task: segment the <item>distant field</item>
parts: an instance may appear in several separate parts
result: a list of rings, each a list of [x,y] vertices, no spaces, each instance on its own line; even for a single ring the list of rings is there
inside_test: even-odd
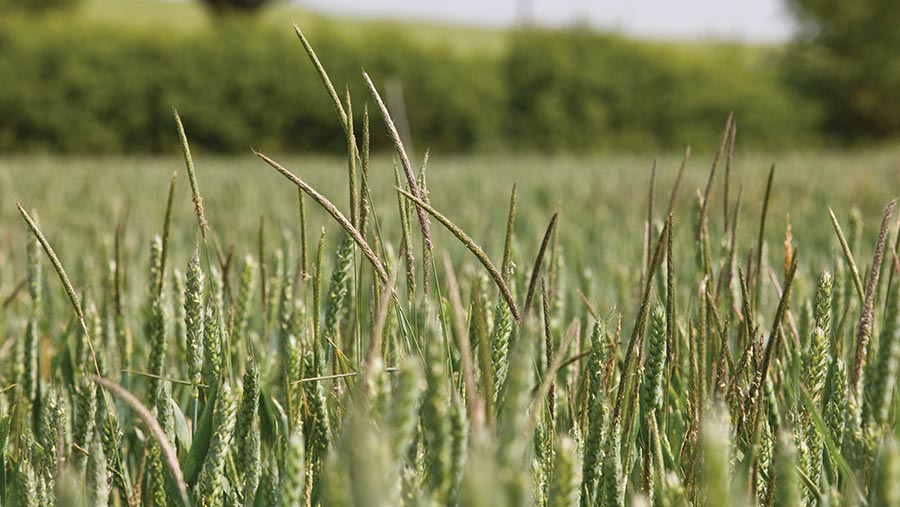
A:
[[[559,156],[507,156],[445,157],[433,153],[427,172],[432,201],[496,257],[501,256],[508,195],[513,181],[518,183],[517,249],[524,258],[531,256],[554,209],[560,211],[560,244],[574,283],[588,267],[597,280],[618,279],[622,287],[640,273],[632,260],[641,255],[641,234],[647,211],[647,187],[653,155],[619,154],[586,158]],[[124,221],[128,251],[139,259],[146,255],[146,241],[160,231],[171,172],[180,171],[175,216],[173,247],[176,258],[184,258],[194,246],[188,184],[179,158],[63,158],[42,156],[0,158],[0,231],[10,247],[0,248],[0,259],[17,258],[26,235],[12,204],[17,201],[37,211],[49,235],[54,236],[63,257],[72,256],[72,263],[85,262],[88,257],[69,253],[88,249],[97,256],[110,247],[113,230],[119,221]],[[840,252],[828,216],[829,205],[845,223],[851,207],[859,208],[866,220],[862,259],[868,257],[881,209],[900,187],[900,152],[888,149],[862,152],[753,154],[736,157],[730,181],[730,207],[734,204],[738,188],[743,185],[739,252],[754,248],[768,169],[775,162],[776,170],[766,236],[772,264],[779,265],[788,213],[794,239],[810,269],[818,270],[830,264]],[[261,161],[251,157],[227,158],[197,155],[196,164],[209,218],[224,247],[234,244],[239,255],[254,253],[260,217],[264,215],[270,239],[280,244],[283,231],[298,234],[296,189]],[[276,157],[346,210],[346,163],[337,157]],[[677,244],[693,256],[692,233],[697,190],[704,189],[712,153],[694,153],[688,165],[677,203]],[[379,158],[373,163],[372,184],[375,209],[395,247],[400,243],[396,226],[397,204],[390,159]],[[655,203],[655,221],[660,224],[681,156],[667,153],[660,160]],[[337,236],[337,225],[321,210],[310,204],[310,242],[315,242],[320,225],[326,225],[330,236]],[[714,190],[713,228],[721,228],[724,167],[720,169]],[[439,230],[438,239],[455,256],[469,255],[453,238]],[[19,265],[7,263],[0,270],[0,288],[12,285]],[[615,285],[605,283],[605,302],[611,305],[619,299]],[[134,260],[139,270],[144,261]]]
[[[351,19],[339,19],[319,15],[299,7],[290,5],[286,2],[277,2],[262,12],[257,21],[287,28],[292,20],[312,34],[320,23],[339,25],[346,34],[370,30],[391,30],[425,44],[437,44],[462,50],[499,51],[504,45],[504,32],[500,30],[425,22],[410,22]],[[139,28],[158,30],[194,30],[211,26],[211,19],[204,10],[201,2],[192,0],[85,0],[77,13],[79,19],[90,22],[111,23]],[[241,23],[254,22],[244,19]]]

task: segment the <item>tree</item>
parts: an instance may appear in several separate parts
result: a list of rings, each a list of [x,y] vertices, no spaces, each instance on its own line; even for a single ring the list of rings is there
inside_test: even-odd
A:
[[[249,13],[255,12],[271,2],[271,0],[201,0],[217,14],[222,14],[230,12]]]
[[[787,0],[798,21],[799,30],[787,58],[787,76],[804,93],[818,100],[824,112],[827,131],[845,140],[884,139],[900,134],[900,29],[900,13],[895,0]]]

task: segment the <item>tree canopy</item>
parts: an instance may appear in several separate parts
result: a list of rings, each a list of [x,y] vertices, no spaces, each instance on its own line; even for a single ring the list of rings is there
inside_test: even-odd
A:
[[[272,0],[200,0],[216,13],[237,12],[254,12],[272,2]]]
[[[787,0],[799,24],[799,31],[789,53],[787,75],[803,92],[819,100],[825,114],[827,129],[832,133],[849,140],[864,138],[883,139],[900,134],[900,32],[900,13],[895,0]]]

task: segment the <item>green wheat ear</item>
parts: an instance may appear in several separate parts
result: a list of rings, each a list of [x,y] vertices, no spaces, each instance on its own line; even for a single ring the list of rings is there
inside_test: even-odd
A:
[[[505,496],[505,491],[497,486],[497,480],[501,476],[495,459],[493,446],[489,436],[485,435],[478,437],[473,434],[474,440],[470,453],[471,457],[468,463],[461,490],[460,505],[471,507],[494,507],[500,505],[512,505]]]
[[[267,294],[267,299],[265,305],[267,312],[265,316],[266,331],[273,329],[278,331],[281,307],[279,304],[282,296],[282,283],[285,277],[285,264],[284,251],[277,248],[274,254],[275,265],[270,277],[266,280]]]
[[[15,498],[20,506],[27,507],[39,507],[39,502],[38,483],[40,479],[35,472],[33,460],[31,453],[26,450],[18,460],[16,460],[15,465],[12,469],[16,479],[14,482],[15,486]]]
[[[233,440],[235,452],[235,459],[242,482],[242,487],[246,505],[251,505],[260,481],[261,467],[261,438],[258,413],[260,391],[258,367],[256,361],[251,358],[247,362],[246,370],[243,377],[243,388],[240,404],[237,415]]]
[[[450,479],[450,504],[459,504],[459,493],[468,457],[469,437],[469,421],[467,417],[466,408],[457,391],[453,391],[451,398],[450,428],[451,446]]]
[[[209,448],[201,470],[196,489],[195,497],[197,505],[203,507],[210,507],[222,505],[226,485],[225,468],[227,458],[231,444],[233,430],[235,422],[235,404],[228,384],[224,382],[219,384],[219,389],[213,419],[213,434],[209,444]]]
[[[428,483],[433,496],[441,504],[449,501],[451,485],[452,484],[450,466],[452,455],[452,441],[451,437],[449,392],[447,364],[443,346],[444,340],[440,333],[440,327],[434,310],[430,308],[425,312],[429,315],[426,325],[427,331],[424,336],[426,388],[421,410],[426,456]]]
[[[282,478],[281,501],[281,505],[285,507],[300,507],[304,505],[303,501],[305,489],[306,469],[304,462],[304,444],[302,435],[298,430],[291,433],[287,442],[285,454],[284,474]]]
[[[580,471],[580,463],[578,463],[578,454],[575,442],[569,437],[561,437],[556,444],[555,461],[551,481],[548,503],[549,507],[571,507],[579,504],[579,486],[581,482]]]
[[[775,448],[774,468],[775,480],[772,505],[776,507],[788,507],[801,505],[800,484],[796,466],[796,456],[797,452],[791,434],[786,431],[780,431]]]
[[[204,333],[203,307],[204,303],[204,277],[199,258],[199,250],[195,249],[187,270],[187,280],[184,300],[186,340],[185,346],[188,358],[188,370],[192,386],[194,400],[199,396],[199,386],[202,380],[202,372],[203,358],[202,345]]]
[[[503,301],[499,301],[495,308],[495,316],[490,338],[491,348],[491,356],[492,376],[494,384],[494,396],[493,405],[497,406],[507,378],[509,362],[509,346],[512,335],[513,328],[512,315],[509,308]],[[513,277],[513,268],[511,263],[506,273],[506,280],[511,284]]]
[[[268,459],[266,463],[259,486],[256,492],[254,506],[257,507],[276,506],[280,500],[280,491],[279,470],[276,459]]]
[[[654,418],[657,411],[661,408],[664,370],[667,351],[666,344],[666,317],[664,308],[660,306],[655,308],[651,316],[649,339],[647,346],[647,356],[645,362],[644,380],[642,384],[643,394],[643,401],[645,405],[645,413]]]
[[[278,336],[280,347],[280,353],[287,358],[287,341],[289,337],[293,335],[294,322],[296,313],[296,303],[294,297],[293,277],[288,266],[289,262],[286,262],[281,277],[281,293],[278,300]]]
[[[86,374],[79,384],[75,396],[75,406],[76,410],[72,430],[72,444],[79,447],[72,450],[72,459],[73,467],[78,474],[83,473],[87,460],[87,455],[79,449],[87,450],[90,446],[91,440],[94,434],[97,406],[96,386]]]
[[[174,340],[179,366],[178,371],[188,379],[190,378],[187,365],[187,331],[185,325],[186,316],[185,307],[186,279],[185,275],[177,268],[173,268],[172,281],[170,295],[173,313]]]
[[[161,271],[162,239],[156,235],[151,243],[151,259],[149,272],[151,283],[149,287],[149,305],[146,326],[146,333],[150,348],[150,354],[148,372],[154,376],[148,378],[149,405],[155,406],[159,389],[159,377],[164,376],[164,363],[166,351],[166,317],[162,295],[157,289],[163,275]]]
[[[819,279],[815,299],[812,328],[809,333],[808,348],[805,355],[803,380],[807,388],[814,407],[820,412],[825,409],[824,402],[826,383],[829,365],[831,361],[829,339],[833,280],[826,270]],[[823,459],[823,436],[811,422],[807,410],[800,408],[800,425],[798,429],[805,433],[805,442],[801,441],[803,450],[801,462],[806,465],[804,470],[814,485],[820,482]]]
[[[90,447],[86,473],[86,482],[87,496],[85,505],[88,507],[106,507],[109,503],[109,477],[107,471],[106,457],[104,453],[103,448],[97,438],[94,438]]]
[[[335,343],[347,300],[352,290],[351,283],[352,266],[354,246],[353,240],[349,235],[345,235],[338,247],[335,256],[335,265],[332,272],[326,308],[323,331],[323,338]]]
[[[169,505],[164,473],[165,462],[163,460],[161,447],[157,441],[151,441],[148,447],[145,484],[143,492],[144,496],[144,502],[163,507]],[[165,408],[169,402],[167,393],[161,391],[157,399],[156,414],[159,425],[165,429],[170,421],[170,413]],[[170,443],[175,439],[167,435]]]
[[[399,368],[392,393],[389,417],[390,443],[392,454],[397,461],[404,462],[407,456],[407,451],[414,440],[418,414],[424,382],[423,383],[421,368],[418,361],[414,357],[410,356],[403,360]]]
[[[605,341],[605,330],[601,320],[596,320],[590,337],[591,351],[585,369],[586,380],[585,386],[588,390],[587,413],[583,458],[581,502],[581,507],[587,507],[593,504],[600,472],[600,467],[604,460],[604,448],[603,443],[606,438],[609,414],[608,405],[603,377],[607,360],[608,350]]]
[[[895,283],[889,292],[884,322],[879,338],[877,354],[873,357],[874,363],[871,367],[873,371],[865,385],[866,390],[863,411],[863,421],[880,425],[888,422],[900,363],[900,284]]]
[[[530,417],[529,410],[534,379],[534,346],[532,340],[521,339],[514,342],[510,354],[509,374],[497,419],[497,458],[500,481],[510,505],[518,506],[529,505],[532,501],[527,471],[523,464],[527,458],[527,447],[530,435],[524,434]]]
[[[810,333],[808,350],[806,356],[804,378],[812,400],[817,407],[821,407],[823,399],[828,366],[831,360],[829,338],[831,334],[831,311],[833,280],[830,274],[826,270],[819,279],[815,297],[814,326]]]
[[[203,330],[203,360],[202,377],[204,385],[211,386],[218,382],[222,366],[222,333],[219,322],[217,305],[208,303],[206,308],[206,312]]]
[[[882,440],[879,446],[873,472],[873,476],[870,488],[869,503],[872,507],[893,507],[900,506],[900,482],[898,478],[900,474],[900,449],[894,436],[888,433]]]
[[[61,452],[65,452],[64,448],[58,448],[60,444],[59,433],[63,429],[60,423],[65,423],[64,416],[65,409],[63,405],[62,395],[52,385],[42,391],[43,400],[39,407],[35,407],[39,410],[36,434],[35,435],[37,441],[45,450],[54,451],[51,453],[55,455]],[[52,476],[56,476],[58,469],[56,459],[49,459],[46,467]]]
[[[208,223],[205,216],[202,198],[199,191],[199,187],[189,146],[188,140],[180,116],[176,110],[173,110],[175,120],[189,178],[190,185],[195,212],[203,239],[206,240],[208,228]]]
[[[28,240],[27,251],[27,278],[28,290],[31,301],[31,308],[25,331],[20,344],[15,367],[19,381],[23,387],[26,403],[30,404],[34,399],[37,393],[38,365],[38,321],[40,313],[40,307],[42,296],[42,272],[40,262],[40,245],[37,238],[32,238]]]
[[[756,482],[756,496],[760,504],[766,504],[768,492],[773,471],[773,461],[775,445],[772,431],[767,420],[764,419],[760,421],[759,453],[757,469],[758,469],[758,476]]]
[[[235,343],[246,343],[249,347],[249,340],[248,331],[251,306],[251,299],[254,294],[256,278],[254,275],[257,269],[256,263],[252,257],[248,255],[244,260],[240,278],[240,284],[238,292],[238,297],[234,312],[233,327],[234,331],[233,335]]]
[[[718,502],[731,497],[730,489],[731,481],[730,471],[731,437],[731,429],[725,410],[718,405],[713,407],[706,415],[702,424],[701,441],[702,463],[702,484],[705,496],[705,505],[713,506]]]
[[[314,382],[304,382],[302,386],[307,405],[307,417],[304,423],[308,466],[311,470],[311,477],[313,492],[313,496],[316,496],[322,476],[322,471],[331,443],[331,423],[328,410],[324,382],[316,381]],[[315,363],[315,358],[308,351],[304,358],[304,364]],[[315,369],[307,369],[306,372],[320,371],[321,366],[315,365]]]
[[[598,497],[596,504],[613,507],[625,507],[625,492],[626,488],[621,453],[621,426],[614,423],[607,436],[604,446],[604,455],[601,472],[600,483],[597,493]]]

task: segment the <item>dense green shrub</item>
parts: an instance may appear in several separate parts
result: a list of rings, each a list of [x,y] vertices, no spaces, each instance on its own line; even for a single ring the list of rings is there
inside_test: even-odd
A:
[[[715,130],[729,111],[737,113],[744,145],[766,148],[813,142],[818,134],[816,110],[790,93],[776,72],[774,49],[713,46],[690,47],[633,41],[586,31],[521,31],[511,34],[507,50],[485,54],[423,44],[383,28],[351,34],[325,22],[308,29],[341,94],[346,83],[358,102],[353,109],[360,129],[364,97],[368,97],[359,72],[363,65],[384,93],[390,80],[402,83],[407,115],[416,147],[451,152],[505,149],[532,151],[598,151],[614,147],[621,149],[680,149],[692,142],[717,139]],[[252,146],[269,150],[333,152],[345,149],[331,105],[289,28],[276,29],[246,20],[221,20],[215,28],[177,33],[45,20],[0,20],[0,152],[56,151],[70,153],[158,152],[170,150],[172,134],[169,122],[172,106],[180,110],[199,150],[240,153]],[[385,139],[375,137],[375,148],[386,148]]]
[[[10,26],[0,32],[0,151],[127,152],[162,151],[171,149],[171,107],[178,108],[189,125],[196,145],[202,149],[229,152],[248,150],[251,144],[258,148],[323,152],[344,149],[339,125],[314,71],[306,63],[298,42],[289,31],[276,31],[256,25],[229,24],[216,30],[187,34],[161,34],[49,23],[38,27]],[[379,88],[386,79],[399,79],[404,87],[410,121],[418,142],[452,151],[469,151],[492,142],[497,133],[496,119],[482,113],[486,104],[501,104],[498,79],[480,59],[457,56],[439,48],[424,48],[402,38],[378,32],[350,38],[325,29],[316,30],[316,41],[339,87],[348,82],[355,97],[365,97],[360,71],[363,61]],[[454,77],[477,76],[460,88]],[[361,128],[362,102],[354,107]]]
[[[505,66],[505,81],[509,86],[509,127],[512,139],[525,148],[554,150],[575,148],[582,150],[611,147],[641,148],[646,147],[677,148],[698,140],[716,140],[715,130],[729,111],[734,111],[741,123],[742,142],[757,146],[776,147],[808,140],[815,126],[815,111],[801,100],[788,94],[773,70],[753,60],[755,53],[769,51],[762,48],[716,47],[706,51],[680,52],[674,47],[631,41],[617,36],[599,34],[583,30],[564,32],[526,30],[514,34]]]
[[[799,25],[798,35],[791,47],[786,64],[790,71],[791,83],[799,90],[821,103],[826,111],[826,132],[849,141],[874,138],[879,140],[900,135],[900,95],[896,92],[900,86],[900,33],[897,29],[900,17],[896,2],[888,0],[859,0],[851,2],[830,2],[818,0],[790,0],[786,3],[793,9]]]

